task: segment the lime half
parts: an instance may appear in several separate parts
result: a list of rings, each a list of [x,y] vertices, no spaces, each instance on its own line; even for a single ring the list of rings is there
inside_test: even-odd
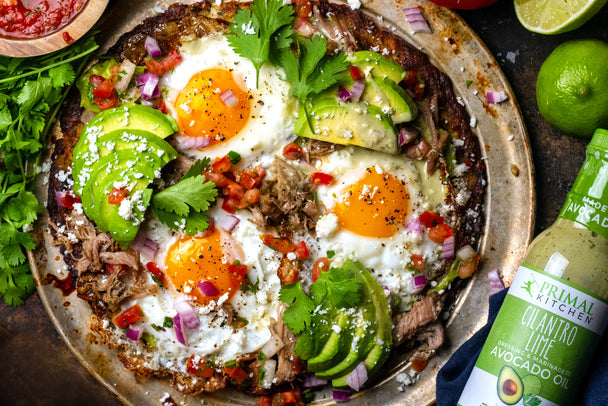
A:
[[[542,385],[541,380],[537,376],[531,375],[526,375],[522,380],[524,388],[523,393],[528,394],[534,396],[540,393]]]
[[[607,0],[514,0],[514,4],[517,17],[523,26],[527,29],[531,31],[543,34],[557,34],[573,30],[581,26],[597,13],[606,3]]]

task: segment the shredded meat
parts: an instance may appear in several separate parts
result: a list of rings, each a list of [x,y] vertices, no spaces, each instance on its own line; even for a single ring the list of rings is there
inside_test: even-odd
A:
[[[340,145],[317,140],[310,139],[302,145],[302,148],[305,162],[313,163],[320,158],[329,154],[341,148]]]
[[[285,325],[282,320],[282,311],[280,317],[275,326],[275,331],[285,345],[278,352],[278,361],[277,370],[275,375],[276,385],[286,382],[292,381],[296,375],[296,369],[294,363],[298,363],[300,362],[299,358],[293,355],[294,350],[297,339],[296,335],[288,328]]]
[[[255,219],[263,219],[263,224],[257,224],[264,228],[268,226],[283,227],[295,231],[303,229],[313,233],[320,214],[313,199],[314,185],[308,175],[298,166],[292,164],[280,158],[276,158],[269,169],[270,176],[264,181],[260,195],[259,206],[253,209]],[[259,210],[259,214],[254,213]]]
[[[439,312],[438,306],[436,302],[437,296],[436,294],[424,297],[421,301],[416,302],[410,311],[404,314],[400,314],[397,318],[393,332],[393,337],[394,343],[399,344],[411,338],[416,333],[418,329],[436,320],[438,316]]]

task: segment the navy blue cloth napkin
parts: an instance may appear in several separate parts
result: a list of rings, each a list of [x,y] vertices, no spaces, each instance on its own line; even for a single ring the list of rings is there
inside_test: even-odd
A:
[[[472,370],[507,292],[508,288],[490,296],[488,323],[458,349],[438,373],[436,384],[436,406],[455,406]],[[608,405],[608,335],[605,335],[601,342],[577,396],[574,401],[574,405],[589,406]]]

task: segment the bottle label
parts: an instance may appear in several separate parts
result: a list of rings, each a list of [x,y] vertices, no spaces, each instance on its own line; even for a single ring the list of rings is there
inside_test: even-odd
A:
[[[568,219],[584,226],[588,229],[608,239],[608,205],[604,202],[608,202],[608,164],[606,152],[598,149],[590,144],[588,148],[586,160],[571,190],[568,194],[565,202],[559,215],[559,217]]]
[[[458,403],[462,406],[524,405],[531,406],[565,405],[571,402],[589,361],[608,323],[608,304],[598,297],[539,269],[522,264],[517,273]]]

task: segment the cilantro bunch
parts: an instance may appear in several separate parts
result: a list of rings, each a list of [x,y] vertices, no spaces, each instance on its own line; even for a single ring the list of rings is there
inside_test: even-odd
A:
[[[26,58],[11,58],[0,55],[0,297],[9,305],[20,306],[34,290],[35,286],[24,251],[35,249],[35,243],[28,231],[40,212],[41,206],[34,194],[34,180],[41,153],[56,117],[58,110],[77,74],[84,70],[89,55],[99,47],[90,34],[67,48],[45,56]]]
[[[319,93],[337,83],[341,72],[345,71],[349,65],[344,54],[327,56],[327,42],[325,38],[320,36],[315,36],[310,39],[296,37],[293,29],[294,17],[294,11],[292,5],[283,5],[282,0],[255,0],[251,6],[250,10],[240,10],[235,16],[231,30],[235,35],[228,38],[230,45],[238,54],[251,60],[256,69],[258,80],[260,67],[268,61],[283,68],[285,72],[285,80],[291,82],[290,96],[295,96],[303,103],[309,95]]]

